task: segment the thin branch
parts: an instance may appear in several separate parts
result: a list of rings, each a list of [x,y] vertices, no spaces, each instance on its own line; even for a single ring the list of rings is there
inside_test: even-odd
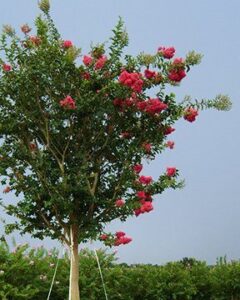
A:
[[[63,229],[67,231],[67,224],[62,221],[58,212],[58,209],[55,203],[53,206],[55,212],[55,216],[58,222],[63,228]]]
[[[46,145],[45,143],[46,148],[50,150],[50,151],[53,155],[57,161],[60,169],[62,173],[64,173],[64,169],[63,165],[55,152],[52,148],[51,146],[50,137],[49,128],[48,119],[46,118],[44,110],[42,109],[40,101],[38,95],[36,98],[38,106],[44,121],[45,127],[44,131],[42,128],[41,130],[44,135],[46,140]],[[62,155],[62,153],[58,151],[57,147],[52,143],[52,145],[54,148],[58,153],[58,154]]]
[[[52,229],[55,233],[56,231],[56,229],[50,222],[42,212],[40,211],[39,213],[47,227],[50,229]],[[70,241],[62,234],[60,234],[60,239],[64,242],[69,246],[70,246]]]
[[[114,190],[113,196],[111,200],[111,204],[113,205],[110,206],[97,216],[96,220],[100,220],[103,216],[110,212],[115,206],[113,201],[115,200],[117,193],[119,190],[121,186],[121,182],[123,177],[125,173],[125,170],[129,167],[130,163],[128,160],[126,160],[124,165],[123,166],[123,170],[118,180],[118,183]]]
[[[72,124],[71,119],[69,120],[70,124],[69,130],[70,132],[68,138],[67,143],[64,149],[62,156],[62,164],[64,165],[65,156],[71,140],[73,128],[73,122]]]

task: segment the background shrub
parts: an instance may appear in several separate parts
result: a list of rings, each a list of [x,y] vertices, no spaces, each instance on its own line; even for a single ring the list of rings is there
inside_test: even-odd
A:
[[[227,262],[225,258],[218,259],[216,265],[210,266],[203,262],[190,258],[185,258],[178,262],[170,262],[163,266],[137,264],[133,265],[121,264],[117,264],[115,254],[109,254],[103,250],[97,251],[103,274],[109,299],[114,300],[234,300],[240,300],[240,261]],[[39,300],[46,299],[49,291],[52,279],[59,254],[57,250],[48,251],[42,247],[33,249],[29,248],[28,244],[15,246],[14,250],[11,251],[9,247],[5,242],[0,242],[0,300],[26,300],[30,299]],[[95,255],[93,251],[85,249],[80,252],[80,287],[82,300],[104,300],[105,298],[102,284]],[[61,300],[68,298],[68,289],[69,259],[67,253],[59,259],[59,264],[55,282],[50,299]]]

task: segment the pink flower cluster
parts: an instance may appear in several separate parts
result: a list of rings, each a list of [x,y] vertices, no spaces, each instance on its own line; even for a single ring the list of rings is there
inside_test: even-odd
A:
[[[195,120],[198,115],[198,110],[194,109],[193,107],[189,107],[184,113],[184,119],[190,122],[196,121]]]
[[[109,240],[111,245],[113,243],[114,246],[119,246],[121,245],[130,243],[132,240],[132,238],[126,236],[125,232],[119,231],[115,233],[115,237],[113,239],[112,236],[107,234],[103,234],[100,236],[100,240],[104,241],[108,241]]]
[[[73,45],[72,41],[68,40],[64,40],[66,41],[63,41],[62,47],[65,49],[67,49],[73,47]]]
[[[135,164],[137,165],[133,166],[133,171],[138,174],[142,171],[143,166],[140,164]]]
[[[9,193],[11,190],[10,186],[7,186],[3,191],[3,193]]]
[[[149,153],[150,155],[152,148],[152,144],[148,143],[144,143],[143,142],[142,147],[148,155]]]
[[[141,207],[137,209],[135,209],[135,215],[136,217],[140,215],[141,214],[147,213],[153,210],[153,206],[151,201],[147,201],[141,200],[140,203],[141,203]]]
[[[147,212],[147,213],[153,210],[152,199],[151,195],[143,190],[141,191],[137,191],[136,195],[139,200],[140,206],[140,207],[134,210],[136,216],[140,216],[139,215]],[[149,185],[152,181],[152,177],[150,176],[140,176],[138,182],[144,185]],[[174,177],[177,171],[175,167],[168,167],[166,170],[166,175],[169,177]],[[133,169],[137,174],[142,170],[142,166],[140,165],[135,165],[133,168]],[[171,143],[175,144],[172,142],[171,142]]]
[[[149,98],[148,100],[139,102],[137,103],[137,107],[140,111],[144,111],[149,114],[153,115],[157,113],[159,113],[164,110],[168,108],[168,105],[164,103],[158,98]]]
[[[143,190],[141,191],[137,191],[136,195],[139,200],[140,206],[141,207],[134,210],[136,216],[137,216],[143,213],[150,212],[152,209],[153,211],[152,199],[151,195]],[[152,181],[153,180],[151,176],[140,176],[137,182],[138,183],[145,185],[149,185]],[[136,174],[139,174],[141,171],[143,167],[141,164],[138,164],[134,166],[133,165],[133,169]]]
[[[176,82],[180,82],[186,75],[185,71],[183,70],[185,69],[181,69],[179,70],[174,70],[170,71],[169,75],[168,73],[168,78],[172,81]]]
[[[37,149],[37,145],[36,144],[32,142],[32,143],[29,144],[29,147],[31,151],[35,151]]]
[[[108,59],[107,58],[105,55],[102,55],[102,56],[98,58],[95,62],[94,66],[96,70],[98,70],[102,69],[105,65]],[[91,56],[85,55],[84,54],[83,61],[84,65],[88,67],[92,64],[93,64],[94,60]]]
[[[102,69],[106,63],[107,61],[107,57],[103,55],[96,61],[95,65],[95,69],[98,70]]]
[[[121,207],[125,205],[125,201],[122,199],[117,199],[115,202],[115,206],[117,207]]]
[[[176,168],[174,167],[168,167],[166,171],[166,175],[169,177],[173,177],[176,173]]]
[[[75,101],[72,97],[68,95],[68,96],[64,98],[64,99],[60,101],[60,106],[63,107],[67,108],[68,109],[72,109],[72,110],[76,109],[76,106]]]
[[[122,132],[120,135],[121,138],[127,139],[131,138],[131,134],[129,132],[125,131],[126,132]]]
[[[168,135],[175,131],[175,128],[174,128],[170,126],[169,126],[165,128],[164,134],[167,135]]]
[[[31,28],[26,24],[25,24],[21,26],[21,31],[25,34],[29,33],[31,30]]]
[[[147,193],[144,191],[138,191],[136,194],[137,197],[139,198],[140,208],[135,209],[135,211],[134,211],[136,216],[139,216],[140,214],[147,213],[153,210],[152,199],[151,195]]]
[[[138,103],[139,99],[137,97],[136,93],[133,92],[130,98],[122,99],[117,98],[113,100],[113,102],[114,106],[119,107],[122,112],[124,109],[125,108],[137,106],[135,105]]]
[[[185,69],[184,62],[182,58],[175,58],[171,66],[171,69],[168,75],[168,78],[172,81],[176,82],[180,82],[186,75]]]
[[[139,177],[137,183],[139,183],[145,185],[149,185],[153,180],[151,176],[143,176],[143,175]],[[143,166],[141,164],[137,164],[132,167],[132,168],[134,172],[138,175],[142,170]]]
[[[11,65],[4,63],[2,66],[3,71],[8,72],[12,70],[12,69]]]
[[[106,234],[102,234],[100,237],[101,240],[104,241],[108,239],[108,235]]]
[[[90,56],[84,55],[83,59],[83,63],[87,66],[91,65],[93,61],[93,58]]]
[[[40,37],[36,36],[30,36],[29,38],[32,43],[36,46],[39,46],[41,43],[42,42]]]
[[[136,195],[140,200],[151,201],[152,201],[152,199],[151,195],[147,193],[144,191],[138,191],[136,194]]]
[[[142,75],[140,73],[134,72],[130,73],[125,70],[123,71],[122,71],[119,77],[119,82],[123,85],[130,87],[133,91],[141,93],[140,92],[142,91],[143,85]]]
[[[149,70],[150,69],[146,69],[144,72],[144,74],[147,79],[151,79],[157,76],[159,74],[157,72]]]
[[[175,144],[173,141],[167,141],[166,146],[167,147],[171,149],[173,149]]]
[[[131,242],[132,240],[132,238],[128,237],[127,237],[125,233],[121,231],[117,232],[116,231],[115,237],[116,235],[116,238],[114,242],[114,246],[118,246],[123,244],[127,244]]]
[[[141,176],[140,175],[139,180],[140,183],[145,185],[149,185],[152,181],[153,180],[151,176]]]
[[[173,47],[159,47],[158,50],[159,54],[160,52],[162,56],[167,59],[171,59],[174,56],[175,52],[175,48]]]
[[[90,80],[91,79],[91,75],[87,72],[84,72],[82,75],[82,77],[86,80]]]
[[[119,107],[123,112],[124,108],[132,107],[136,107],[139,110],[143,112],[147,113],[151,115],[156,115],[154,114],[160,113],[164,110],[168,108],[168,105],[163,102],[158,98],[149,98],[148,100],[144,101],[141,100],[136,97],[136,95],[133,95],[133,96],[124,100],[123,99],[119,99],[117,98],[113,100],[113,105]]]

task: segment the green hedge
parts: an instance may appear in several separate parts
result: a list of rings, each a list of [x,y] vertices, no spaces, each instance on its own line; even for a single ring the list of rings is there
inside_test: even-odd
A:
[[[104,277],[109,300],[186,300],[190,299],[197,300],[240,300],[240,261],[235,261],[228,263],[223,259],[218,260],[215,266],[209,266],[204,262],[186,258],[181,261],[169,263],[163,266],[153,265],[135,265],[117,264],[114,254],[108,254],[101,249],[98,253]],[[26,299],[42,300],[47,298],[58,255],[56,249],[49,253],[44,248],[30,249],[27,244],[16,247],[14,251],[11,251],[6,243],[2,242],[0,245],[0,300],[17,300]],[[80,254],[80,278],[81,300],[98,300],[105,299],[102,285],[94,253],[88,250],[82,250]],[[68,287],[69,261],[66,255],[59,260],[59,265],[56,279],[50,299],[57,300],[63,300],[68,298]]]

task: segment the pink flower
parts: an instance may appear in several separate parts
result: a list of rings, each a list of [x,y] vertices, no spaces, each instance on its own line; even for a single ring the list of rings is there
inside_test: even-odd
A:
[[[65,40],[62,45],[63,47],[63,48],[67,49],[73,47],[73,45],[72,41],[68,40]]]
[[[115,246],[118,246],[123,244],[127,244],[131,242],[132,240],[132,238],[128,237],[127,238],[124,234],[124,236],[122,236],[116,239],[114,243]]]
[[[7,186],[3,191],[3,193],[9,193],[11,190],[10,186]]]
[[[149,143],[144,143],[142,146],[144,149],[146,153],[150,153],[152,148],[152,145]]]
[[[147,201],[142,205],[141,210],[144,214],[144,212],[149,212],[153,210],[153,207],[152,202],[148,201]]]
[[[147,113],[152,114],[160,113],[162,111],[168,108],[168,105],[164,103],[158,98],[153,99],[149,98],[151,99],[147,100],[147,104],[145,110]]]
[[[171,149],[173,149],[175,144],[173,141],[167,141],[166,146],[170,148]]]
[[[115,205],[118,207],[121,207],[125,205],[125,201],[122,199],[118,199],[115,201]]]
[[[136,194],[137,197],[141,200],[145,200],[147,196],[145,192],[146,191],[138,191]]]
[[[37,148],[37,147],[35,143],[31,143],[30,142],[29,147],[31,151],[35,151]]]
[[[102,234],[100,237],[100,239],[104,241],[108,239],[108,235],[106,234]]]
[[[168,135],[175,131],[175,128],[174,128],[170,126],[169,126],[165,128],[164,134],[167,135]]]
[[[156,76],[156,72],[155,71],[151,71],[148,69],[147,68],[144,72],[145,77],[148,79],[150,79]]]
[[[134,211],[136,217],[137,217],[142,213],[140,208],[136,209]]]
[[[119,239],[116,239],[114,242],[114,246],[120,246],[122,243],[123,242]]]
[[[118,239],[126,235],[124,232],[120,231],[116,232],[115,234]]]
[[[148,213],[153,210],[153,206],[151,201],[143,201],[141,207],[137,209],[134,210],[134,212],[136,216],[136,217],[140,215],[141,214]]]
[[[83,63],[87,66],[88,66],[92,63],[93,59],[91,56],[84,55],[83,59]]]
[[[176,168],[174,167],[168,167],[166,171],[167,176],[170,177],[174,176],[176,173]]]
[[[142,75],[139,73],[135,73],[137,72],[130,73],[124,70],[125,71],[122,71],[119,77],[119,82],[123,85],[130,87],[133,91],[137,92],[141,92],[142,90],[143,84]]]
[[[123,70],[120,75],[119,78],[119,82],[123,84],[127,83],[126,82],[127,79],[128,81],[129,77],[130,73],[129,73],[125,70]]]
[[[12,69],[11,65],[4,63],[2,66],[3,71],[8,72],[12,70]]]
[[[122,138],[127,139],[131,138],[131,134],[128,132],[122,132],[120,136]]]
[[[182,69],[178,70],[171,70],[169,74],[168,73],[168,78],[172,81],[179,82],[186,76],[186,72]]]
[[[198,110],[194,109],[193,107],[189,107],[189,108],[185,110],[184,115],[184,119],[190,122],[196,121],[195,120],[198,115]]]
[[[140,80],[135,81],[133,85],[131,87],[134,91],[140,93],[142,90],[143,84],[143,80],[139,79]]]
[[[175,52],[175,48],[173,47],[159,47],[158,50],[158,52],[162,54],[163,57],[167,59],[171,59],[174,56]]]
[[[144,111],[147,105],[147,101],[140,101],[139,103],[138,101],[136,105],[137,107],[140,111]]]
[[[102,56],[96,61],[95,65],[95,69],[98,69],[96,70],[101,69],[102,69],[107,61],[107,57],[106,56]]]
[[[150,176],[140,176],[139,178],[139,182],[142,184],[149,185],[152,181],[152,177]]]
[[[186,75],[186,73],[184,69],[185,67],[183,58],[175,58],[173,62],[171,66],[170,65],[170,70],[168,76],[168,77],[171,81],[180,82]]]
[[[124,103],[124,100],[117,98],[113,100],[113,104],[114,106],[123,107]]]
[[[134,105],[135,101],[135,99],[131,98],[127,98],[124,103],[125,106],[128,107],[132,107]]]
[[[175,58],[172,63],[172,64],[175,68],[178,67],[183,68],[184,66],[184,59],[182,58]]]
[[[32,43],[37,46],[39,46],[41,43],[41,39],[37,36],[30,36],[29,38]]]
[[[124,237],[121,238],[122,245],[123,244],[127,244],[131,242],[132,240],[132,238],[124,236]]]
[[[26,24],[25,24],[21,26],[21,31],[25,34],[29,33],[31,30],[31,28]]]
[[[72,97],[68,95],[67,97],[60,101],[60,106],[65,107],[68,109],[76,109],[76,106],[75,101]]]
[[[88,72],[84,72],[83,75],[82,75],[85,80],[90,80],[91,77],[89,73]]]
[[[139,174],[142,170],[143,166],[140,164],[135,164],[137,165],[133,166],[133,169],[135,173]]]

